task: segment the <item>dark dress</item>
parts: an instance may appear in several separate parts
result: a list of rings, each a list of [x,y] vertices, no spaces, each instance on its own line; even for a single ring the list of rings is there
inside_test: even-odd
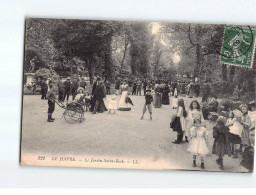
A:
[[[173,131],[180,132],[182,131],[182,125],[181,127],[180,117],[175,117],[174,121],[170,124],[170,128],[174,129],[173,130]]]
[[[212,153],[218,155],[216,156],[223,157],[226,153],[229,156],[231,156],[231,151],[229,139],[229,129],[223,125],[221,125],[217,124],[213,129],[213,137],[215,138],[214,141],[212,151]]]
[[[240,164],[240,165],[249,170],[249,172],[253,172],[254,162],[254,148],[251,146],[249,146],[245,148],[243,155],[243,159]]]
[[[170,103],[169,98],[169,94],[170,90],[168,86],[165,86],[162,91],[162,104],[167,105],[171,104]]]

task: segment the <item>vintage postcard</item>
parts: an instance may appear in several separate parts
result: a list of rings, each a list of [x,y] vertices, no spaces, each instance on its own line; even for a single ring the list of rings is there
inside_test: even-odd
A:
[[[20,164],[26,165],[136,169],[217,171],[253,173],[255,138],[256,104],[256,79],[255,46],[256,26],[151,22],[48,19],[27,18],[25,22],[23,93]]]

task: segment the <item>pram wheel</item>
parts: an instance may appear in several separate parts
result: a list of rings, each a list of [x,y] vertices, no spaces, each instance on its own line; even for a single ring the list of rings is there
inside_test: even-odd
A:
[[[63,114],[65,119],[68,123],[73,124],[84,121],[84,111],[83,107],[79,104],[75,104],[71,106],[68,106],[67,108]]]

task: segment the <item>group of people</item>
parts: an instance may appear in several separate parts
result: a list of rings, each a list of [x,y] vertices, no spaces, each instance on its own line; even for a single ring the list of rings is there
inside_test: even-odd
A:
[[[238,154],[241,154],[244,158],[240,164],[251,172],[253,168],[253,152],[250,153],[254,145],[254,134],[255,122],[249,114],[250,111],[256,115],[256,106],[255,101],[249,107],[245,104],[241,104],[239,108],[234,109],[230,108],[228,114],[224,114],[219,116],[213,129],[213,133],[214,143],[212,147],[212,154],[216,154],[217,156],[216,162],[221,170],[224,170],[224,166],[223,157],[226,155],[230,156],[233,155],[233,158],[238,158]],[[207,116],[197,100],[192,101],[188,109],[185,108],[184,100],[179,98],[178,102],[177,113],[173,117],[169,126],[177,133],[177,139],[172,143],[180,144],[182,141],[185,134],[185,140],[188,144],[187,151],[193,155],[193,167],[197,167],[196,158],[201,157],[201,168],[205,169],[204,159],[206,155],[210,153],[208,138],[209,136],[209,130],[206,124]],[[216,105],[215,101],[215,97],[214,95],[210,103]]]
[[[143,106],[141,119],[144,119],[144,115],[148,109],[150,116],[150,120],[152,120],[153,107],[160,108],[162,104],[171,105],[172,108],[177,109],[176,113],[171,119],[170,128],[177,133],[177,139],[172,143],[177,144],[182,143],[183,139],[188,143],[187,151],[192,154],[193,158],[192,166],[197,167],[197,157],[201,157],[201,168],[205,169],[204,159],[210,152],[208,139],[209,135],[209,130],[206,121],[211,112],[217,112],[219,105],[216,95],[210,94],[209,86],[205,91],[202,98],[202,103],[192,99],[189,105],[185,105],[183,97],[179,96],[177,86],[173,92],[168,83],[159,84],[148,81],[146,85],[145,94],[145,102]],[[234,109],[230,108],[225,114],[219,116],[213,129],[213,134],[214,142],[211,153],[217,155],[216,162],[223,171],[224,167],[223,157],[226,155],[230,156],[233,155],[233,158],[237,158],[240,153],[243,157],[248,156],[240,163],[246,168],[251,171],[253,167],[253,154],[250,152],[254,145],[254,137],[250,138],[250,133],[256,125],[252,122],[251,113],[256,114],[256,107],[255,102],[249,105],[242,104],[239,108]],[[58,91],[60,101],[68,97],[70,92],[74,100],[83,97],[86,103],[86,109],[90,110],[93,114],[100,113],[107,111],[115,113],[117,108],[122,111],[127,111],[131,110],[132,101],[129,97],[129,86],[126,79],[117,81],[114,86],[116,90],[111,96],[110,91],[110,84],[99,77],[98,76],[93,84],[91,93],[85,91],[86,84],[79,84],[75,78],[72,83],[69,78],[64,82],[62,87],[62,82],[58,83]],[[42,93],[42,98],[47,98],[49,107],[48,112],[48,122],[53,122],[52,114],[55,108],[54,99],[57,91],[50,80],[46,85],[50,87],[46,95]],[[140,84],[140,80],[136,80],[136,90],[139,89],[137,83]],[[120,99],[118,104],[117,98],[120,93]],[[105,105],[104,98],[107,100],[107,105]],[[187,97],[190,97],[191,93],[187,93]],[[140,93],[136,91],[136,95],[141,95]],[[174,108],[172,102],[176,102]],[[72,89],[76,90],[75,94]],[[170,102],[170,95],[172,97]]]
[[[79,87],[85,89],[87,85],[87,84],[84,78],[82,76],[81,80],[78,78],[74,77],[72,82],[70,77],[67,77],[66,81],[62,81],[61,78],[59,80],[57,84],[58,92],[58,97],[59,101],[64,102],[66,99],[67,103],[69,101],[69,97],[71,94],[73,100],[75,99],[78,92]],[[41,99],[47,99],[46,96],[46,95],[50,88],[49,84],[51,83],[51,78],[45,79],[44,77],[41,82],[41,95],[42,95]]]

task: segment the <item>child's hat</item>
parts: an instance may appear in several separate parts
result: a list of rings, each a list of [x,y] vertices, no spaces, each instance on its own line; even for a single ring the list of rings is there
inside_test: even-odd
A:
[[[151,90],[149,89],[147,89],[146,92],[151,92]]]

